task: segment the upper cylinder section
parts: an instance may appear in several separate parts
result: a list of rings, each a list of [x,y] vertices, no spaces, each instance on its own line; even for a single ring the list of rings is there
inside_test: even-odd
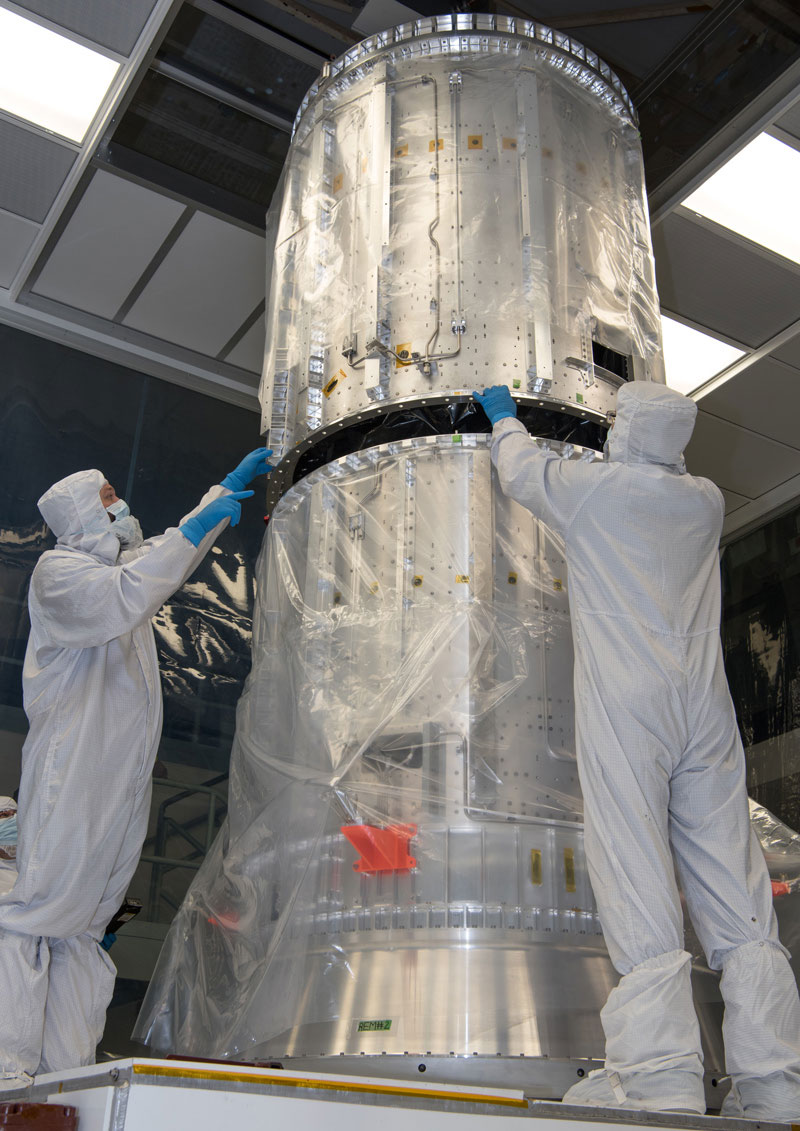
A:
[[[622,85],[605,64],[575,41],[534,22],[491,15],[461,14],[418,20],[364,41],[326,69],[301,106],[284,176],[282,198],[272,217],[276,232],[261,401],[271,447],[280,454],[366,415],[467,397],[475,386],[506,383],[521,402],[601,419],[612,406],[619,382],[636,378],[663,380],[660,329],[640,147],[633,107]]]

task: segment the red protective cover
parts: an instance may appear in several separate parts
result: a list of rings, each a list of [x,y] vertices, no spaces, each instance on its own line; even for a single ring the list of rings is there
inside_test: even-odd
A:
[[[417,825],[401,824],[382,828],[369,825],[358,825],[342,826],[341,832],[359,853],[361,858],[353,865],[354,870],[364,873],[406,871],[416,866],[416,859],[409,854],[409,841],[417,832]]]

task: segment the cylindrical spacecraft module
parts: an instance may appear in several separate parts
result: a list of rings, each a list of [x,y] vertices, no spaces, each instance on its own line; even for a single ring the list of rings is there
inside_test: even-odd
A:
[[[572,39],[528,20],[465,14],[422,19],[370,38],[327,67],[299,110],[281,192],[272,214],[274,249],[261,397],[265,430],[280,462],[269,479],[272,516],[258,568],[252,672],[238,710],[228,821],[175,919],[137,1030],[161,1050],[251,1060],[335,1056],[338,1069],[367,1054],[372,1072],[513,1083],[544,1096],[558,1095],[604,1055],[599,1011],[614,981],[586,872],[573,726],[569,581],[560,539],[498,489],[490,461],[488,425],[471,398],[472,388],[508,384],[530,432],[569,459],[598,459],[618,386],[627,380],[663,380],[660,329],[638,131],[628,95],[608,67]]]

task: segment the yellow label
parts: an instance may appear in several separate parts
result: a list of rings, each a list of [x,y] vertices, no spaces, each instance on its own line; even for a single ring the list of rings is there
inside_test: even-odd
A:
[[[468,149],[475,150],[479,150],[483,148],[483,135],[468,135]]]
[[[531,881],[533,885],[539,886],[543,883],[542,872],[542,854],[540,850],[531,850]]]
[[[561,579],[554,578],[553,581],[553,589],[556,591],[563,591],[563,583]]]
[[[326,384],[322,389],[323,395],[327,398],[329,398],[335,389],[342,380],[346,379],[347,375],[343,369],[340,369]]]
[[[339,173],[334,177],[333,182],[333,192],[338,193],[341,189],[343,185],[343,174]]]
[[[456,574],[455,579],[456,583],[464,583],[468,584],[470,579],[469,575],[461,574]]]
[[[407,366],[411,364],[411,343],[403,343],[396,346],[395,352],[398,356],[405,352],[408,356],[408,360],[402,360],[399,356],[396,360],[396,368]]]
[[[376,581],[370,585],[370,592],[373,594],[377,594],[379,590],[379,583]]]
[[[394,155],[397,158],[403,157],[408,155],[408,144],[404,144],[396,147],[395,146]]]
[[[502,146],[503,150],[517,150],[518,146],[517,138],[507,137],[502,137]]]
[[[333,603],[337,606],[341,601],[342,597],[342,593],[339,591],[335,591],[333,595]]]
[[[508,584],[513,585],[517,584],[518,577],[517,573],[512,571],[508,575]]]
[[[361,167],[362,173],[366,173],[368,168],[368,157],[362,158]]]
[[[414,575],[412,582],[413,587],[420,587],[423,583],[423,579],[422,575]]]
[[[564,848],[564,855],[565,881],[565,890],[570,893],[576,892],[576,880],[575,873],[574,852],[572,848]]]
[[[431,139],[429,142],[429,152],[439,151],[443,151],[443,139],[439,138],[440,139]]]

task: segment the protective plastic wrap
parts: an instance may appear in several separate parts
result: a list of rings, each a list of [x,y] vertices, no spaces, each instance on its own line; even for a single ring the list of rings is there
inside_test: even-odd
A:
[[[301,107],[287,164],[274,255],[261,397],[271,445],[279,454],[360,412],[463,393],[479,382],[506,381],[521,398],[566,402],[578,415],[609,411],[619,379],[663,379],[658,308],[638,134],[628,96],[607,66],[573,40],[532,22],[497,16],[459,15],[420,20],[366,41],[328,67]]]
[[[136,1031],[156,1046],[198,1055],[246,1058],[370,1048],[540,1055],[599,1054],[603,1046],[595,1009],[613,980],[586,875],[572,721],[572,652],[563,546],[544,526],[493,487],[488,437],[460,436],[406,441],[347,457],[316,472],[288,492],[274,514],[259,564],[253,671],[238,710],[227,823],[172,927]],[[596,458],[567,448],[564,458]]]

